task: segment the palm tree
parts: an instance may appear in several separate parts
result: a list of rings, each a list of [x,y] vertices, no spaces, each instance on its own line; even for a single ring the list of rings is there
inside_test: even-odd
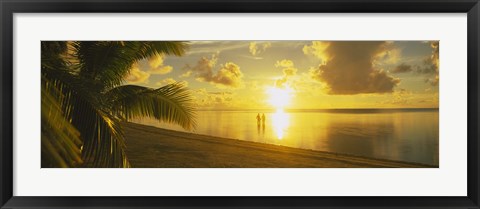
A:
[[[172,84],[156,89],[133,85],[123,85],[125,76],[130,72],[131,66],[140,60],[159,55],[183,55],[187,46],[185,42],[135,42],[105,41],[95,42],[91,41],[59,42],[41,42],[41,52],[42,60],[41,64],[42,126],[42,167],[130,167],[125,151],[125,142],[121,122],[130,120],[137,117],[151,117],[161,121],[179,124],[184,128],[188,130],[195,128],[194,109],[191,96],[187,88],[178,83]]]

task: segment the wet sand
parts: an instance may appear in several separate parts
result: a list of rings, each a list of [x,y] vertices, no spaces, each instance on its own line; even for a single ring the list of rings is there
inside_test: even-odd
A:
[[[132,166],[138,168],[380,168],[384,167],[405,168],[432,167],[433,166],[414,163],[377,159],[341,154],[301,149],[297,148],[231,139],[195,134],[162,129],[151,126],[142,125],[133,123],[123,123],[126,137],[127,151],[128,157]]]

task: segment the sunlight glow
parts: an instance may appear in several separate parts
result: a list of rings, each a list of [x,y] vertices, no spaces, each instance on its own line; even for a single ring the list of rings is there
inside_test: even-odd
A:
[[[289,115],[284,112],[283,109],[279,108],[278,107],[277,112],[274,113],[272,117],[272,122],[276,135],[277,135],[277,139],[282,140],[284,136],[285,132],[289,125],[290,119]]]
[[[280,88],[272,87],[274,88],[269,88],[268,87],[267,92],[269,96],[269,100],[268,100],[270,104],[271,105],[278,109],[282,109],[288,105],[290,104],[291,99],[293,91],[292,89],[288,88]]]

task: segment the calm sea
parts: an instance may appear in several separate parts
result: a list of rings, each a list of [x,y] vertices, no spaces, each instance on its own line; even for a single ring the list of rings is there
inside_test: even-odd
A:
[[[194,133],[272,144],[282,145],[292,147],[332,152],[378,158],[437,165],[439,161],[439,116],[438,109],[364,109],[358,110],[351,109],[347,110],[318,110],[266,111],[197,111],[197,118],[198,125]],[[158,123],[149,119],[143,119],[136,122],[174,130],[185,131],[178,126]],[[265,113],[265,124],[257,125],[256,115]]]

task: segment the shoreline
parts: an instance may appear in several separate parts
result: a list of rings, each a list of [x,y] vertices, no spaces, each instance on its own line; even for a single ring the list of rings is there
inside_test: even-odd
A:
[[[127,147],[127,155],[133,168],[381,168],[385,167],[396,168],[438,168],[438,166],[383,159],[378,159],[366,157],[344,154],[320,151],[247,141],[191,133],[169,130],[146,125],[128,122],[121,125],[124,127]]]

